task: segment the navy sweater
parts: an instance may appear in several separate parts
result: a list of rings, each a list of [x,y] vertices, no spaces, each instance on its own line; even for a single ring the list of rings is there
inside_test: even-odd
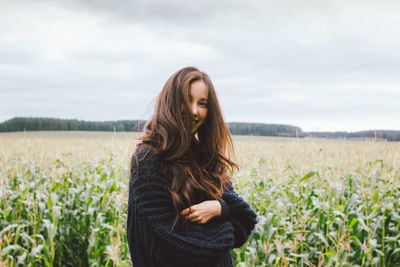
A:
[[[162,173],[160,163],[152,149],[147,145],[139,145],[132,157],[131,174],[129,189],[127,228],[128,243],[133,267],[152,267],[187,266],[194,267],[199,266],[214,267],[233,266],[230,249],[242,246],[247,240],[257,221],[257,215],[243,199],[237,195],[230,183],[230,192],[224,191],[221,202],[221,216],[215,217],[203,225],[190,221],[187,228],[178,226],[171,232],[175,216],[172,200],[167,188],[168,179]],[[140,163],[136,167],[136,159]]]

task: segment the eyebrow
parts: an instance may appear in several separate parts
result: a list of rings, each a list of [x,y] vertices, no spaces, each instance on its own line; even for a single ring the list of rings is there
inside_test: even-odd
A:
[[[204,101],[202,100],[208,101],[208,98],[201,98],[200,101]],[[192,95],[189,95],[189,98],[192,98]]]

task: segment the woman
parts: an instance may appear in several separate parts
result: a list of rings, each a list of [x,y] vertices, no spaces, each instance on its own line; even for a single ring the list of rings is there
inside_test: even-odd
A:
[[[186,67],[173,74],[167,81],[157,99],[154,116],[145,124],[145,133],[131,158],[131,174],[129,192],[127,228],[128,243],[132,261],[134,267],[183,266],[233,266],[230,249],[242,246],[247,240],[257,221],[256,214],[244,200],[237,195],[227,174],[239,166],[229,158],[233,147],[229,130],[224,122],[214,88],[209,77],[204,73],[193,67]],[[227,148],[229,153],[225,154]]]

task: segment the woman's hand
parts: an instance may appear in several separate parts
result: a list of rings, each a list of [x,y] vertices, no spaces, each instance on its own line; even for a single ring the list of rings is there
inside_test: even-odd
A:
[[[202,224],[206,223],[211,219],[216,216],[220,216],[221,212],[221,204],[216,200],[208,200],[192,206],[191,207],[191,214],[188,208],[182,211],[181,210],[181,214],[186,216],[186,218],[192,222],[196,222]]]

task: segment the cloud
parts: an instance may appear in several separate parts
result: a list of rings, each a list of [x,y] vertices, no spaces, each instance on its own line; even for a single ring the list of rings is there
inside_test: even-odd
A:
[[[396,102],[399,98],[400,34],[396,27],[400,21],[397,11],[400,5],[397,1],[385,1],[385,5],[370,1],[335,2],[326,0],[288,1],[227,1],[130,1],[126,0],[108,1],[75,0],[71,1],[5,1],[0,12],[0,121],[14,116],[41,115],[97,120],[126,118],[141,119],[150,116],[149,104],[156,96],[169,76],[183,66],[194,65],[207,72],[214,82],[225,116],[229,121],[290,122],[307,130],[323,130],[328,128],[345,127],[375,128],[379,125],[398,129],[397,120],[400,110]]]

